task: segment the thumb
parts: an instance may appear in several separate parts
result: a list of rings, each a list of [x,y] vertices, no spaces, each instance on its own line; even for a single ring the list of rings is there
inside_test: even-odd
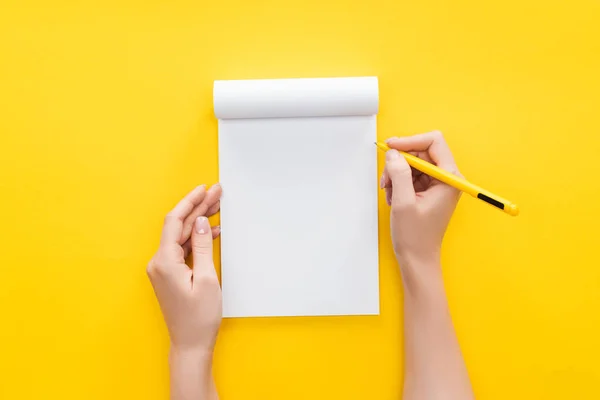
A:
[[[214,273],[213,258],[213,242],[211,228],[208,219],[204,216],[199,216],[195,221],[191,239],[191,243],[193,258],[193,269],[197,272],[205,272],[210,268]]]
[[[412,172],[410,167],[403,156],[396,150],[393,149],[386,152],[386,171],[392,183],[392,207],[400,209],[413,205],[416,201],[416,196],[413,185],[412,178]]]

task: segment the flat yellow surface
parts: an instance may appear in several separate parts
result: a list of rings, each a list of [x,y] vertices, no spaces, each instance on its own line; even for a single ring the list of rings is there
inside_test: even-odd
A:
[[[600,164],[600,3],[596,0],[552,1],[409,0],[169,1],[67,1],[3,0],[0,6],[0,399],[164,399],[168,397],[167,334],[144,267],[157,246],[163,216],[191,187],[217,181],[217,124],[212,112],[212,81],[218,79],[378,75],[380,82],[379,138],[438,129],[444,131],[463,172],[470,180],[519,204],[523,214],[515,219],[464,196],[448,231],[443,254],[445,280],[455,324],[477,396],[481,399],[600,399],[600,241]],[[398,399],[402,390],[402,288],[390,245],[387,207],[380,194],[381,317],[303,318],[228,320],[223,323],[214,364],[222,399]]]

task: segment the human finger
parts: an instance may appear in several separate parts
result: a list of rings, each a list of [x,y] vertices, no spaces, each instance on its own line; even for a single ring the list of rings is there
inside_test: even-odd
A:
[[[393,189],[390,185],[389,187],[385,187],[385,190],[386,202],[388,206],[391,206],[392,197],[393,193]]]
[[[188,239],[182,246],[184,253],[184,258],[187,258],[191,252],[192,246],[191,239]],[[221,230],[220,224],[212,227],[211,230],[213,240],[220,236]]]
[[[412,179],[412,175],[410,167],[403,156],[396,150],[389,150],[386,154],[386,170],[392,183],[392,193],[391,204],[393,208],[402,209],[414,203],[416,199]]]
[[[161,246],[174,243],[180,244],[178,241],[181,236],[181,234],[183,227],[183,222],[185,219],[193,210],[197,205],[201,204],[206,194],[206,190],[205,185],[200,185],[187,194],[165,217],[163,229],[161,237]]]
[[[201,216],[196,219],[192,233],[191,241],[194,275],[199,275],[216,274],[213,261],[213,248],[212,231],[208,220],[205,216]]]
[[[458,172],[454,158],[440,130],[426,133],[412,136],[390,138],[386,142],[391,148],[407,152],[425,152],[430,156],[432,161],[441,168],[453,173]]]
[[[208,210],[206,213],[206,216],[209,217],[217,213],[220,209],[220,200],[216,200],[218,201],[212,205]]]
[[[179,243],[184,243],[189,239],[196,219],[200,216],[212,216],[220,207],[220,199],[222,191],[220,184],[217,183],[209,188],[203,200],[188,216],[184,221],[180,239],[179,238]],[[217,208],[215,212],[215,207]]]

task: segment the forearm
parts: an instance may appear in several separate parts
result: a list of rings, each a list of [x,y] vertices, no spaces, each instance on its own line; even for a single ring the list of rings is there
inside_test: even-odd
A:
[[[217,400],[218,396],[212,375],[212,352],[208,351],[180,351],[172,347],[169,354],[170,376],[171,400]]]
[[[406,265],[403,271],[404,291],[404,317],[405,359],[404,400],[438,399],[466,400],[474,398],[467,372],[451,319],[439,265],[421,265],[417,264]]]

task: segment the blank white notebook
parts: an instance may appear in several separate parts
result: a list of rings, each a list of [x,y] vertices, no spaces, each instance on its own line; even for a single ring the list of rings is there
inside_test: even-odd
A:
[[[221,245],[223,312],[225,317],[347,315],[371,315],[379,313],[377,202],[376,119],[378,108],[378,82],[376,77],[348,78],[214,81],[214,107],[219,129],[219,168],[223,195],[221,201]]]

